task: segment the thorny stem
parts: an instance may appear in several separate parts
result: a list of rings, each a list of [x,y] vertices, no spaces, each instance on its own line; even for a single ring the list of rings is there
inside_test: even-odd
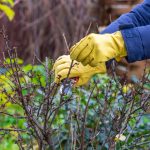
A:
[[[95,85],[92,90],[88,99],[84,113],[83,118],[82,128],[81,133],[81,150],[84,150],[84,145],[85,147],[84,143],[85,131],[86,119],[89,105],[90,100],[94,90],[96,86],[97,85]]]
[[[75,108],[69,107],[70,112],[74,112],[74,108],[76,117],[74,119],[71,113],[69,119],[64,118],[71,123],[69,138],[68,135],[68,130],[63,123],[60,124],[58,130],[58,125],[55,123],[59,117],[59,111],[66,105],[70,106],[71,102],[74,106],[75,99],[72,95],[66,100],[64,100],[62,95],[60,96],[59,101],[55,102],[55,100],[57,93],[57,89],[59,85],[51,83],[53,81],[48,82],[49,70],[46,63],[46,66],[42,63],[46,71],[46,87],[43,87],[39,76],[38,79],[38,86],[24,81],[26,87],[22,87],[19,72],[21,72],[21,67],[17,64],[17,60],[13,58],[17,57],[16,51],[12,53],[10,49],[8,41],[4,44],[6,45],[9,57],[11,62],[10,65],[10,69],[12,69],[12,73],[13,83],[16,88],[15,88],[10,85],[11,89],[16,93],[15,97],[9,96],[9,93],[5,93],[6,97],[7,95],[9,100],[4,103],[5,106],[9,101],[14,102],[22,107],[25,112],[25,116],[19,116],[7,113],[5,110],[0,112],[0,114],[18,119],[25,119],[28,124],[29,130],[20,129],[16,127],[5,129],[1,128],[0,130],[6,132],[16,131],[19,134],[26,132],[30,134],[38,143],[40,150],[44,150],[48,148],[54,150],[57,146],[62,148],[64,148],[62,143],[68,143],[69,143],[71,139],[71,145],[67,146],[73,149],[82,149],[80,150],[88,149],[90,144],[93,149],[97,146],[101,146],[101,149],[105,148],[105,144],[109,145],[109,149],[115,149],[116,143],[114,140],[116,133],[122,134],[127,131],[127,126],[133,114],[139,115],[142,114],[141,110],[143,106],[147,102],[149,98],[149,94],[144,93],[144,83],[146,82],[146,78],[144,75],[141,82],[143,84],[138,84],[139,87],[136,91],[133,87],[130,92],[125,95],[122,91],[122,86],[120,83],[114,70],[113,75],[113,79],[116,83],[116,88],[122,101],[121,106],[117,105],[118,109],[114,108],[114,103],[116,106],[116,99],[111,101],[113,92],[111,90],[113,83],[111,82],[103,87],[106,89],[100,89],[97,84],[102,81],[94,82],[94,86],[92,89],[88,87],[88,91],[86,91],[91,93],[86,100],[86,104],[83,105],[81,101],[81,108],[84,107],[84,111],[80,111]],[[86,126],[90,121],[86,119],[88,114],[91,110],[95,112],[96,121],[93,128],[90,130],[91,134],[87,138],[86,129],[90,129]],[[41,98],[38,103],[38,107],[33,105],[37,103],[33,97],[36,95],[36,90],[42,88],[43,92]],[[94,108],[90,109],[90,102],[94,99],[97,105]],[[22,93],[22,89],[26,89],[30,91],[28,95],[24,96]],[[102,136],[103,131],[106,137],[100,143],[98,138]],[[34,79],[34,72],[32,67],[31,76],[28,76],[31,80]],[[129,145],[126,147],[136,147],[135,140]],[[18,141],[19,149],[23,149],[22,143]],[[140,102],[136,100],[136,93],[140,96]],[[64,142],[62,136],[66,137],[64,136],[67,134],[68,139]],[[68,74],[68,78],[70,73],[73,62],[72,61]],[[55,139],[59,134],[59,144]],[[8,36],[3,35],[6,41]],[[139,144],[147,143],[147,141],[144,141]],[[65,128],[67,131],[63,131],[62,128]],[[32,63],[35,64],[35,58]],[[3,67],[7,67],[6,65],[2,65]],[[20,136],[18,140],[21,140],[21,136]],[[128,84],[125,81],[124,85]],[[64,117],[63,113],[60,114]],[[29,90],[33,88],[35,90]],[[80,90],[86,90],[81,88]],[[142,136],[138,138],[142,139]],[[38,58],[34,57],[39,61]],[[139,95],[141,93],[144,95]],[[14,62],[11,60],[14,59]],[[77,107],[80,109],[80,106]],[[25,73],[22,75],[26,75]],[[136,112],[140,111],[140,113]],[[129,136],[127,140],[128,142]],[[5,77],[9,78],[8,76]]]

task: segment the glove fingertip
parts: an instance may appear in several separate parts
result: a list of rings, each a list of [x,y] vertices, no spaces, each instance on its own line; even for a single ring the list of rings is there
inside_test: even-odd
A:
[[[88,63],[84,62],[82,62],[83,67],[84,66],[87,66]]]
[[[60,81],[56,78],[55,77],[54,82],[58,84],[59,82]]]
[[[74,54],[70,53],[70,56],[71,60],[75,60],[76,58],[76,56]]]
[[[88,83],[89,79],[84,79],[84,80],[80,78],[79,78],[78,82],[74,85],[77,87],[84,85]]]
[[[52,71],[55,71],[55,63],[52,68]]]
[[[90,63],[89,65],[92,67],[95,67],[99,64],[97,63]]]

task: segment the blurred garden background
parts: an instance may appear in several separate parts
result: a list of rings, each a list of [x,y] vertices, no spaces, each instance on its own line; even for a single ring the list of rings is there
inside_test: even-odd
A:
[[[0,16],[1,21],[0,23],[0,27],[5,26],[10,40],[13,45],[17,47],[18,51],[18,55],[27,63],[32,61],[33,56],[35,53],[42,60],[44,60],[45,56],[55,59],[59,56],[67,53],[66,46],[63,36],[64,34],[70,47],[72,45],[80,39],[85,36],[87,30],[91,23],[90,32],[96,32],[102,31],[105,27],[122,14],[128,12],[137,4],[141,2],[140,0],[88,0],[84,1],[64,0],[57,0],[53,1],[43,0],[34,1],[26,0],[16,0],[14,3],[13,9],[15,12],[15,17],[10,21],[2,12]],[[128,67],[131,72],[127,73],[131,76],[135,74],[139,77],[141,73],[141,69],[140,68],[144,66],[145,62],[136,63],[132,64]],[[1,42],[0,48],[3,49],[3,40],[0,40]],[[120,69],[124,70],[124,64],[123,67],[121,65]]]
[[[134,6],[143,1],[137,0],[0,0],[0,87],[0,150],[26,150],[35,149],[45,150],[50,149],[71,150],[81,149],[92,150],[104,150],[108,149],[125,150],[133,149],[138,150],[150,150],[150,117],[149,113],[150,107],[150,75],[149,77],[150,60],[143,61],[129,64],[124,59],[118,64],[115,70],[111,70],[109,75],[102,75],[94,76],[89,84],[83,87],[72,89],[66,96],[59,92],[60,85],[55,85],[53,82],[54,75],[52,69],[54,61],[60,56],[68,53],[66,42],[67,41],[69,47],[77,42],[87,34],[87,31],[97,33],[103,30],[109,24],[116,19],[122,14],[130,11]]]

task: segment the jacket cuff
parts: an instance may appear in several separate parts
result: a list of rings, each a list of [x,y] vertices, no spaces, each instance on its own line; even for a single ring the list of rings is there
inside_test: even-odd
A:
[[[138,30],[139,29],[135,27],[131,24],[127,24],[129,25],[122,25],[120,28],[125,44],[127,52],[127,54],[126,58],[129,63],[137,61],[145,59],[144,58],[144,51],[142,41],[140,34]]]

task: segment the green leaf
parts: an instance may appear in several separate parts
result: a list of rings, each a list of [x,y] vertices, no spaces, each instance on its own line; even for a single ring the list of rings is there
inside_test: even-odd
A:
[[[10,21],[12,21],[15,15],[15,13],[9,6],[2,4],[0,4],[0,10],[2,10],[7,16]]]
[[[28,72],[32,70],[33,66],[30,64],[27,65],[22,67],[23,71],[27,73]]]
[[[1,2],[8,4],[12,7],[14,6],[14,0],[1,0]]]
[[[23,64],[23,60],[18,58],[13,59],[7,58],[6,58],[4,62],[4,64],[9,64],[13,63],[11,64],[15,63],[20,65]]]

